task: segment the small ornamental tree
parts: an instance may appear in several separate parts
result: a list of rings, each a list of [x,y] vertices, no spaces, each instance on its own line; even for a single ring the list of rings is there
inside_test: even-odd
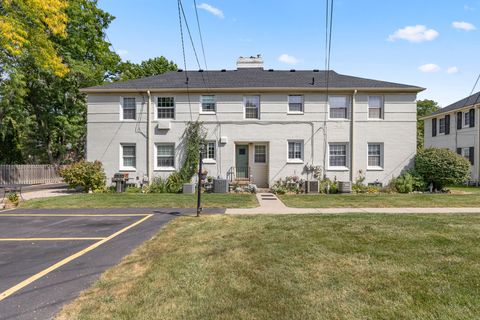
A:
[[[60,170],[60,175],[69,186],[71,188],[82,187],[85,193],[91,190],[94,192],[101,192],[105,190],[106,186],[106,177],[101,161],[90,162],[84,161],[80,161]]]
[[[185,156],[183,165],[179,172],[181,179],[182,183],[189,183],[198,170],[200,146],[205,143],[206,134],[206,130],[203,126],[202,122],[194,121],[196,122],[188,122],[183,135],[185,146]]]
[[[429,148],[419,152],[415,159],[415,169],[418,174],[420,174],[428,185],[432,183],[435,189],[441,190],[448,185],[464,183],[469,178],[470,172],[470,162],[465,158],[447,149]]]

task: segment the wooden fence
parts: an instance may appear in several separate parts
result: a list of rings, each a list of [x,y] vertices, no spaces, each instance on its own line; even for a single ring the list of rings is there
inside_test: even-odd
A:
[[[34,184],[57,183],[63,182],[63,179],[59,175],[59,171],[60,167],[51,165],[0,165],[0,185],[21,184]]]

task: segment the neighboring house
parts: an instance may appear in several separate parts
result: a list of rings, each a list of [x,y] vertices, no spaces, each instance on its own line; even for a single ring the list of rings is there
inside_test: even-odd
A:
[[[109,179],[116,172],[130,172],[130,177],[139,181],[167,175],[181,167],[183,151],[182,137],[187,121],[202,121],[208,132],[204,163],[209,175],[234,180],[246,180],[265,188],[280,178],[296,175],[306,178],[304,168],[307,163],[322,166],[327,177],[341,181],[353,181],[360,170],[364,171],[368,183],[386,183],[410,165],[416,152],[416,94],[424,89],[414,86],[347,76],[330,71],[327,90],[327,72],[318,70],[304,71],[294,70],[284,71],[264,70],[261,57],[251,57],[238,59],[237,70],[172,72],[161,75],[82,89],[88,96],[87,159],[102,161]]]
[[[472,165],[471,170],[471,181],[478,181],[480,176],[479,155],[479,118],[476,111],[480,104],[480,92],[479,92],[454,103],[435,112],[423,118],[424,122],[424,144],[425,148],[431,147],[442,148],[447,148],[467,158]]]

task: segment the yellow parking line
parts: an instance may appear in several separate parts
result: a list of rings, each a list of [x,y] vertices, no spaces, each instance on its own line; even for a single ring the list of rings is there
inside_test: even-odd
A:
[[[84,240],[102,240],[106,238],[102,237],[69,237],[63,238],[59,237],[57,238],[0,238],[0,242],[15,241],[65,241]]]
[[[16,214],[4,214],[0,213],[0,217],[34,217],[38,216],[39,217],[71,217],[69,216],[76,217],[110,217],[108,216],[117,217],[144,217],[151,214],[20,214],[22,213]]]
[[[0,302],[6,298],[14,293],[46,275],[51,272],[70,262],[83,255],[95,249],[101,245],[123,233],[136,226],[153,216],[153,213],[145,216],[141,219],[133,223],[111,235],[99,241],[76,253],[58,262],[46,269],[30,277],[25,280],[1,293],[0,294]]]

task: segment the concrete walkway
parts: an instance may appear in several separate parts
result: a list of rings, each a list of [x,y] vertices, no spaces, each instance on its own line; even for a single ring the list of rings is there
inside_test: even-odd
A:
[[[393,214],[400,213],[480,213],[480,207],[475,207],[451,208],[445,207],[413,208],[334,208],[294,208],[288,207],[282,202],[272,193],[258,193],[256,196],[260,207],[247,209],[227,209],[226,214],[238,215],[259,214],[330,214],[353,213],[389,213]]]

